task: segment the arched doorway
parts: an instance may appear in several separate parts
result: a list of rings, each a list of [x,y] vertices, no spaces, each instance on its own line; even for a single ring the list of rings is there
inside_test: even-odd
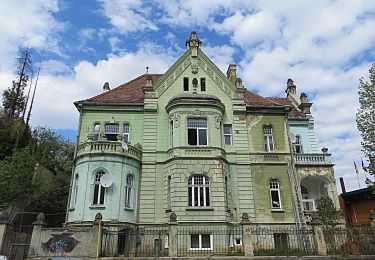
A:
[[[316,211],[316,201],[322,197],[327,196],[333,199],[332,196],[332,192],[330,183],[324,178],[319,176],[309,176],[302,179],[300,185],[301,190],[302,200],[304,211],[310,212],[315,211]]]

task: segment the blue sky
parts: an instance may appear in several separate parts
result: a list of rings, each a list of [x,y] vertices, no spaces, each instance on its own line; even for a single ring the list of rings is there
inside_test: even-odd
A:
[[[359,162],[361,157],[361,139],[355,123],[355,115],[358,105],[357,87],[359,77],[366,77],[375,56],[375,0],[357,0],[335,1],[328,0],[304,1],[287,0],[283,1],[211,0],[158,0],[152,1],[130,0],[97,1],[29,0],[0,1],[0,16],[5,17],[0,24],[0,91],[6,89],[14,78],[15,59],[18,49],[31,44],[35,62],[41,62],[42,68],[36,100],[31,120],[33,126],[41,125],[50,127],[65,136],[74,139],[78,121],[78,114],[72,102],[101,93],[102,84],[107,81],[114,87],[145,72],[145,67],[149,65],[151,73],[163,73],[185,50],[185,41],[192,30],[196,30],[203,43],[203,51],[225,72],[229,63],[237,63],[239,75],[248,89],[265,96],[283,96],[287,79],[292,78],[297,85],[298,92],[306,92],[313,103],[313,110],[319,147],[327,146],[334,156],[336,178],[344,176],[349,189],[358,188],[353,166],[353,157]],[[365,177],[361,174],[362,184]]]

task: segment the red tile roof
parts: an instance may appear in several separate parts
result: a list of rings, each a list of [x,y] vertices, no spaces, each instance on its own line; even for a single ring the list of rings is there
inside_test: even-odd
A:
[[[104,105],[109,104],[113,105],[120,104],[144,104],[144,93],[142,87],[146,85],[146,78],[151,75],[154,85],[163,74],[144,74],[132,80],[109,91],[100,94],[91,98],[75,102],[74,105],[83,104],[99,104]],[[294,108],[290,100],[286,98],[266,98],[246,90],[244,94],[245,102],[247,106],[262,107],[279,107],[288,106],[292,108],[292,110],[289,114],[289,116],[296,117],[303,117],[303,113],[300,112]]]
[[[78,104],[143,104],[144,100],[144,93],[142,87],[146,85],[146,78],[151,75],[154,85],[163,74],[144,74],[132,80],[109,91],[100,94],[91,98],[75,102],[76,106]]]
[[[299,110],[295,108],[290,99],[286,98],[280,98],[272,97],[268,97],[268,99],[272,100],[281,104],[285,106],[289,106],[291,109],[292,110],[288,113],[288,117],[291,118],[306,118],[306,116]]]

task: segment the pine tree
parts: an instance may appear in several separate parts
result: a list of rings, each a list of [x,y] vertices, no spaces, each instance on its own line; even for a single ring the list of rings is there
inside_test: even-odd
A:
[[[356,119],[358,128],[361,133],[362,139],[362,144],[363,150],[369,162],[368,172],[375,176],[375,63],[373,63],[369,71],[369,82],[366,82],[362,77],[359,81],[359,86],[358,90],[360,107],[357,112]]]

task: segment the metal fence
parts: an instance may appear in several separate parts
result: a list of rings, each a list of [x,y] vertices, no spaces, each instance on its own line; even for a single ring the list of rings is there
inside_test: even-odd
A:
[[[242,225],[238,225],[203,227],[198,225],[196,226],[179,226],[177,230],[177,252],[178,256],[193,256],[197,257],[199,256],[222,255],[229,256],[244,255],[243,250],[242,229]]]
[[[370,227],[336,227],[323,230],[328,254],[339,255],[341,254],[346,255],[375,255],[375,229],[371,229]]]
[[[316,252],[313,235],[312,229],[308,228],[303,229],[294,227],[272,227],[253,226],[251,230],[253,243],[254,255],[273,255],[277,256],[286,255],[314,255]]]
[[[136,228],[132,227],[126,228],[119,230],[113,230],[103,229],[102,237],[101,254],[103,256],[139,256],[144,257],[151,256],[155,257],[162,256],[168,256],[168,226],[141,226]]]

